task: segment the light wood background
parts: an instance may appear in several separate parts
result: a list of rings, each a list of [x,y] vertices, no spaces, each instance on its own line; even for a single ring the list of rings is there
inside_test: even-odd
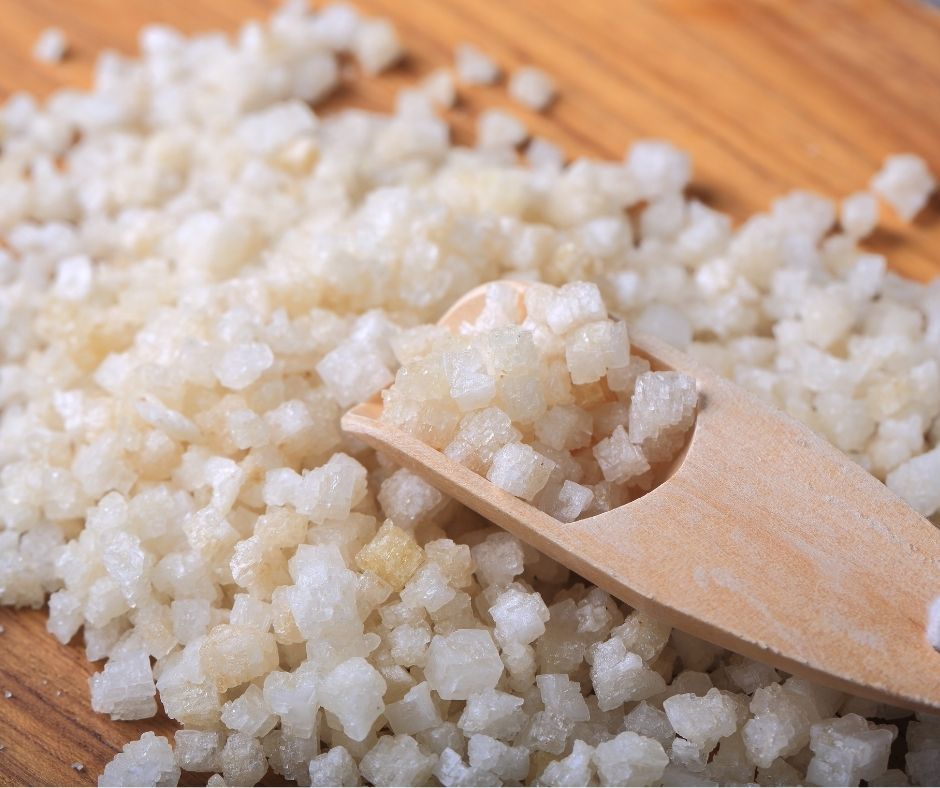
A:
[[[665,136],[694,153],[696,193],[740,219],[766,207],[771,199],[790,188],[811,188],[834,198],[864,187],[886,153],[910,150],[926,157],[935,173],[940,173],[940,13],[912,1],[862,0],[358,0],[361,9],[393,18],[411,55],[403,67],[378,79],[347,84],[326,105],[391,109],[395,88],[449,61],[453,44],[466,40],[481,44],[506,67],[530,62],[552,71],[560,87],[561,97],[545,117],[518,110],[532,129],[562,145],[571,155],[620,156],[635,137]],[[0,610],[0,690],[13,693],[0,701],[0,784],[93,784],[101,768],[126,741],[151,728],[171,736],[173,727],[167,719],[118,724],[90,713],[86,677],[96,668],[85,663],[79,639],[66,649],[45,632],[44,613]],[[235,29],[240,21],[263,16],[271,4],[263,0],[0,0],[0,96],[21,89],[44,95],[61,85],[88,85],[95,53],[106,47],[134,53],[137,29],[149,20],[169,23],[188,31]],[[940,201],[937,196],[911,227],[887,213],[869,247],[887,254],[894,270],[925,281],[940,272]],[[473,113],[481,106],[507,103],[503,87],[464,89],[462,105],[451,113],[457,141],[470,141]],[[39,31],[53,22],[66,30],[73,48],[66,63],[56,65],[36,64],[29,55]],[[197,784],[199,777],[184,775],[184,783]],[[84,763],[84,772],[73,771],[72,762]]]

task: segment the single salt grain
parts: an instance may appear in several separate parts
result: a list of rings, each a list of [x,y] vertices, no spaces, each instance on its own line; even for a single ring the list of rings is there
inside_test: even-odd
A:
[[[310,785],[316,788],[327,788],[333,786],[350,787],[360,785],[359,770],[354,759],[346,748],[340,745],[332,747],[326,752],[313,758],[309,764]]]
[[[496,109],[486,109],[480,115],[477,122],[477,146],[483,149],[511,148],[522,144],[528,136],[528,131],[524,124],[514,116],[504,111]]]
[[[438,69],[427,76],[422,83],[422,91],[434,104],[443,109],[449,109],[453,107],[457,98],[457,94],[452,75],[446,69]]]
[[[437,762],[438,758],[425,752],[413,737],[405,735],[381,736],[375,745],[362,756],[359,766],[363,778],[373,785],[391,785],[395,786],[422,785],[427,783]]]
[[[355,32],[352,44],[352,52],[368,74],[377,74],[389,68],[404,56],[404,52],[393,25],[385,19],[375,19],[361,22]]]
[[[460,81],[466,84],[483,85],[492,84],[498,80],[500,75],[500,69],[493,59],[471,44],[461,43],[455,49],[454,55],[456,72]]]
[[[876,198],[870,192],[857,192],[843,199],[840,209],[840,223],[845,233],[854,239],[861,239],[866,237],[875,229],[878,219],[878,206]]]
[[[513,72],[509,81],[508,90],[512,98],[524,105],[537,111],[542,111],[551,103],[555,95],[555,86],[553,81],[543,70],[533,67],[522,67]]]
[[[129,742],[105,767],[98,781],[98,786],[176,786],[180,776],[180,768],[176,763],[173,751],[166,737],[159,737],[150,732],[146,732],[137,740]]]
[[[938,651],[940,651],[940,596],[938,596],[928,605],[926,632],[928,642]]]
[[[914,154],[904,153],[891,155],[886,158],[882,168],[871,180],[871,187],[874,192],[892,206],[901,218],[909,223],[926,204],[930,196],[937,186],[936,178],[930,171],[924,159]]]
[[[33,48],[33,55],[36,60],[47,63],[57,63],[63,61],[68,49],[68,43],[64,31],[56,27],[49,27],[42,31]]]
[[[913,508],[925,516],[930,516],[940,509],[940,446],[928,452],[914,457],[898,466],[887,475],[886,484],[892,491],[901,497]]]
[[[84,764],[80,762],[73,762],[70,767],[77,772],[82,772],[85,768]]]
[[[221,384],[227,388],[238,391],[246,388],[258,380],[264,372],[270,368],[274,362],[274,357],[270,348],[262,343],[245,343],[234,347],[224,353],[213,365],[213,371]]]
[[[564,165],[565,159],[563,150],[553,143],[540,137],[533,137],[526,147],[525,153],[526,159],[531,166],[537,169],[542,168],[559,169]]]
[[[8,690],[4,690],[3,693],[3,697],[7,699],[9,699],[13,698],[13,694],[12,691]]]
[[[610,740],[598,744],[593,753],[593,760],[602,783],[610,785],[634,785],[639,786],[656,784],[661,778],[669,760],[660,743],[627,730]]]
[[[425,674],[429,685],[443,700],[465,700],[474,693],[494,688],[503,672],[504,668],[492,636],[485,630],[460,629],[446,636],[436,635],[430,643]]]
[[[486,475],[487,480],[516,496],[530,502],[545,485],[556,464],[524,443],[510,443],[500,449],[493,457],[493,461]]]

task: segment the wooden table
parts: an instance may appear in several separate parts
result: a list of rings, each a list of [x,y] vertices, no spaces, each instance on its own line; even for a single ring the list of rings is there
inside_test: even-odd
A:
[[[531,129],[563,145],[571,155],[621,156],[633,138],[665,136],[693,153],[696,162],[695,193],[740,219],[766,207],[771,199],[792,188],[811,188],[834,198],[864,187],[886,153],[910,150],[926,157],[935,173],[940,173],[940,13],[916,3],[881,0],[750,1],[721,0],[359,0],[361,9],[393,18],[410,53],[407,63],[393,73],[345,87],[326,107],[359,106],[390,110],[395,88],[449,61],[453,44],[466,40],[481,44],[505,66],[532,62],[553,72],[562,96],[545,117],[523,113]],[[66,649],[45,632],[43,612],[0,610],[0,689],[13,693],[0,701],[0,784],[93,784],[102,767],[126,741],[151,728],[172,736],[173,724],[165,719],[118,723],[90,714],[86,678],[95,668],[85,662],[79,639]],[[95,54],[106,46],[133,53],[137,29],[148,20],[170,23],[188,31],[235,28],[241,20],[263,16],[271,3],[249,0],[0,0],[0,95],[23,89],[44,95],[61,85],[87,85]],[[940,271],[940,201],[936,197],[912,227],[888,214],[869,247],[887,254],[894,270],[925,281]],[[451,113],[457,141],[469,140],[475,111],[484,106],[508,103],[502,87],[465,89],[461,106]],[[67,30],[73,54],[61,65],[34,64],[29,53],[39,32],[52,22]]]

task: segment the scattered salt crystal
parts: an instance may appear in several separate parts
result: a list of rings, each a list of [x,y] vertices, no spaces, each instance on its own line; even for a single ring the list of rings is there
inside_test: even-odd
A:
[[[436,756],[425,753],[411,736],[404,735],[380,737],[378,741],[361,759],[359,767],[363,777],[373,785],[416,785],[425,784],[438,760]]]
[[[13,698],[13,694],[12,691],[8,690],[4,690],[3,693],[3,697],[7,699],[9,699]]]
[[[337,786],[356,786],[360,784],[359,770],[354,759],[346,748],[340,745],[332,747],[326,752],[313,758],[309,765],[310,785],[315,788]]]
[[[223,354],[213,366],[213,372],[224,387],[235,390],[243,390],[258,380],[265,371],[271,367],[274,362],[274,357],[270,348],[262,343],[246,343],[235,347]]]
[[[449,109],[453,107],[457,98],[456,89],[451,75],[446,69],[438,69],[427,76],[422,83],[422,89],[425,95],[435,104],[443,109]]]
[[[871,189],[890,204],[904,221],[911,221],[926,204],[938,184],[923,158],[913,154],[906,153],[890,155],[886,158],[881,170],[871,179]]]
[[[510,443],[498,450],[486,475],[488,480],[507,491],[526,500],[532,500],[535,496],[546,484],[555,464],[526,444],[520,443]]]
[[[938,596],[928,605],[926,632],[928,642],[937,650],[940,651],[940,596]]]
[[[845,233],[856,240],[866,237],[875,229],[878,219],[878,206],[876,198],[870,192],[857,192],[843,199],[840,210],[840,223]]]
[[[58,27],[49,27],[42,31],[33,48],[33,55],[36,60],[47,63],[57,63],[63,60],[68,50],[68,42],[64,32]]]
[[[915,510],[926,516],[930,516],[940,509],[940,447],[912,458],[898,466],[887,475],[886,484],[894,492],[901,497]]]
[[[461,43],[455,49],[454,56],[456,72],[460,81],[466,84],[491,84],[497,81],[500,75],[500,69],[493,59],[471,44]]]
[[[130,742],[107,764],[98,780],[99,786],[176,786],[180,776],[180,769],[175,760],[173,751],[166,737],[159,737],[150,732],[145,732],[139,739]]]
[[[377,74],[389,68],[404,56],[404,52],[394,27],[387,20],[375,19],[361,22],[356,30],[352,43],[352,51],[366,72],[370,74]]]
[[[523,123],[512,115],[504,111],[495,109],[487,109],[482,112],[477,122],[477,146],[483,149],[514,147],[522,144],[528,138],[528,131]]]
[[[508,90],[512,98],[524,105],[537,111],[542,111],[551,103],[555,95],[555,85],[550,76],[540,69],[533,67],[521,67],[511,75],[508,86]]]
[[[484,630],[459,629],[449,635],[435,635],[429,648],[425,673],[429,686],[437,692],[440,697],[446,700],[465,700],[474,693],[494,688],[503,672],[503,664],[491,635]]]
[[[610,740],[597,744],[592,757],[600,779],[605,784],[616,785],[650,785],[656,783],[661,777],[669,761],[661,745],[652,739],[627,731]]]

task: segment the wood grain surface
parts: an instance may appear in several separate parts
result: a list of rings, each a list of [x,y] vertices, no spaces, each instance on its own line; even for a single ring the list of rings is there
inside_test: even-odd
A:
[[[466,40],[481,44],[506,67],[532,62],[554,73],[562,96],[544,117],[516,109],[534,131],[562,145],[570,155],[621,156],[633,138],[667,137],[692,152],[696,163],[695,192],[739,220],[764,207],[788,188],[811,188],[834,198],[864,187],[886,153],[911,150],[927,158],[935,173],[940,167],[940,13],[916,3],[881,0],[657,0],[357,0],[361,9],[393,18],[410,53],[402,67],[377,79],[346,83],[325,108],[353,106],[390,110],[396,88],[449,61],[453,44]],[[85,663],[79,638],[66,649],[44,631],[44,612],[0,610],[0,688],[13,694],[0,700],[0,784],[92,784],[103,766],[123,743],[146,730],[173,731],[168,719],[118,724],[90,713],[86,678],[95,667]],[[264,16],[271,4],[262,0],[0,0],[0,96],[23,89],[43,96],[61,85],[88,85],[96,53],[106,47],[133,54],[139,26],[150,21],[170,23],[186,31],[234,30],[242,20]],[[869,247],[887,254],[894,270],[925,281],[940,272],[940,200],[936,198],[913,226],[904,225],[887,211]],[[483,106],[508,104],[503,86],[464,89],[460,106],[451,113],[457,141],[470,141],[474,113]],[[29,54],[38,33],[51,23],[63,27],[72,45],[68,60],[58,65],[36,64]]]

